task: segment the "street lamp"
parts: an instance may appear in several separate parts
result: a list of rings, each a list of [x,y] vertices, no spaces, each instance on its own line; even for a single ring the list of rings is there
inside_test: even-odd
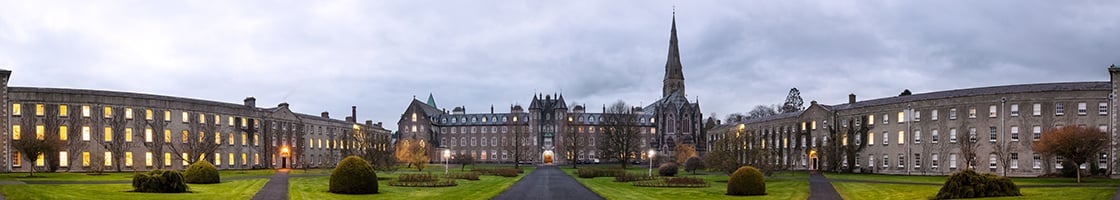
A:
[[[445,175],[449,174],[449,161],[450,153],[449,149],[445,149],[443,152],[443,157],[445,161]]]
[[[649,165],[649,171],[648,176],[652,176],[652,170],[653,158],[656,152],[652,149],[651,148],[648,152],[648,156],[650,164]]]

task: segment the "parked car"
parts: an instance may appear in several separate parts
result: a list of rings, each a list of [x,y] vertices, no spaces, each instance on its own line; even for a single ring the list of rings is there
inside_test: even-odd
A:
[[[600,160],[598,159],[592,159],[592,162],[595,164],[600,164]]]

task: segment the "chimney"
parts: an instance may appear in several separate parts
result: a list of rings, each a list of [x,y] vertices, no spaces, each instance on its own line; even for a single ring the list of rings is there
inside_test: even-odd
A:
[[[354,122],[354,118],[350,116],[346,116],[345,119],[345,121],[350,122]]]
[[[856,95],[854,93],[850,93],[848,97],[848,103],[850,104],[854,104],[856,101]]]
[[[323,118],[327,118],[327,119],[331,118],[329,116],[329,112],[324,111],[324,112],[321,113],[321,117]]]
[[[716,124],[718,125],[722,124],[721,120],[716,120]]]
[[[490,108],[491,114],[494,114],[494,107],[495,106],[491,105],[491,110]]]
[[[742,117],[744,116],[740,115],[736,115],[736,120],[737,122],[741,122],[743,121]]]
[[[244,99],[244,105],[248,107],[251,107],[255,108],[256,107],[255,104],[256,99],[253,97],[248,97]]]
[[[347,121],[354,123],[356,123],[356,106],[352,106],[352,114],[349,120]]]
[[[365,123],[366,126],[373,126],[372,120],[366,120]]]

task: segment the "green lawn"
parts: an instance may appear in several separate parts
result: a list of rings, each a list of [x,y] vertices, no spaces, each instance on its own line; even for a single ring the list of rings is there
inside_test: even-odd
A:
[[[726,175],[692,175],[686,172],[681,172],[678,176],[689,176],[701,178],[710,181],[711,186],[706,188],[662,188],[633,186],[630,182],[614,182],[614,177],[601,177],[589,179],[576,177],[573,173],[577,170],[565,167],[562,170],[595,192],[607,199],[807,199],[809,190],[808,182],[797,177],[808,177],[799,173],[779,173],[774,175],[788,175],[792,177],[782,178],[772,178],[766,180],[768,194],[764,196],[725,196],[727,184],[716,180],[725,181],[730,178]],[[648,169],[631,168],[626,171],[633,173],[648,173]]]
[[[876,200],[894,200],[927,199],[935,196],[942,186],[893,184],[842,182],[833,181],[832,183],[844,199],[857,200],[861,199]],[[1103,187],[1065,187],[1063,188],[1021,188],[1022,196],[1017,197],[985,198],[983,199],[1110,199],[1117,188]]]
[[[54,173],[35,173],[35,177],[27,177],[29,173],[0,173],[0,181],[73,181],[77,182],[84,181],[131,181],[133,174],[146,172],[106,172],[101,175],[93,175],[83,172],[56,172]],[[257,170],[218,170],[222,178],[227,178],[253,176],[270,176],[274,174],[276,170],[272,169],[261,169]]]
[[[31,184],[9,185],[0,185],[0,191],[9,199],[146,199],[234,199],[249,199],[260,190],[269,179],[253,179],[229,181],[216,184],[189,184],[192,193],[167,194],[163,193],[145,193],[127,192],[132,190],[131,184],[65,184],[53,185]]]
[[[289,198],[294,200],[301,199],[425,199],[489,199],[498,195],[534,169],[524,166],[525,172],[517,177],[481,176],[479,181],[457,180],[458,186],[448,187],[435,187],[431,188],[421,187],[401,187],[389,186],[386,181],[379,181],[379,194],[359,195],[351,195],[328,193],[330,176],[308,177],[294,177],[290,179],[289,192]],[[392,173],[378,172],[378,177],[395,178],[403,173],[412,173],[416,170],[403,169]],[[423,171],[437,174],[443,174],[443,168],[428,168]],[[451,171],[458,171],[456,168]]]
[[[899,182],[924,183],[943,184],[948,178],[948,176],[915,176],[897,175],[875,174],[854,174],[824,173],[830,180],[867,180],[876,181]],[[1077,183],[1075,178],[1042,178],[1020,177],[1012,177],[1011,179],[1018,185],[1074,185],[1097,186],[1120,186],[1120,179],[1098,178],[1082,178],[1082,183]]]

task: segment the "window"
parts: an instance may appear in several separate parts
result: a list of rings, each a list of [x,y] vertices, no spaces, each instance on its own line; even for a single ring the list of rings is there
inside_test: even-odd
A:
[[[247,134],[244,132],[242,132],[241,135],[241,145],[243,146],[247,145]]]
[[[937,153],[933,153],[932,155],[931,153],[931,168],[933,169],[937,169],[939,165],[938,158],[939,160],[939,156]]]
[[[1103,169],[1107,169],[1108,165],[1107,161],[1108,159],[1107,153],[1106,153],[1103,152],[1098,154],[1100,155],[1098,160],[1099,164],[1098,163],[1099,168]]]
[[[198,114],[199,120],[198,124],[199,123],[202,124],[207,122],[206,119],[206,115],[201,113]]]
[[[247,155],[246,153],[242,153],[241,156],[241,162],[244,167],[245,164],[246,166],[248,162],[247,161]]]
[[[1041,131],[1041,127],[1036,125],[1032,127],[1032,137],[1034,141],[1038,141],[1040,138]]]
[[[164,121],[170,122],[171,120],[171,111],[164,111]]]
[[[875,120],[875,116],[873,115],[868,115],[868,124],[870,125],[874,125]]]
[[[1055,116],[1063,116],[1064,114],[1064,104],[1060,103],[1055,103]]]
[[[164,142],[166,143],[170,143],[171,141],[171,131],[169,129],[165,129],[164,132]]]
[[[104,137],[104,141],[112,141],[112,131],[111,127],[106,126],[105,128],[104,126],[104,131],[103,133]]]
[[[131,167],[133,163],[133,161],[132,152],[125,152],[125,166]]]
[[[36,116],[44,116],[45,112],[44,109],[44,105],[42,104],[36,104],[35,111]]]
[[[898,116],[897,119],[898,117],[898,122],[900,123],[905,122],[905,112],[898,112]]]
[[[889,143],[888,133],[885,131],[882,133],[883,137],[883,145],[888,145]]]
[[[62,141],[66,141],[68,138],[68,127],[64,125],[63,126],[59,126],[59,140]]]
[[[229,145],[234,145],[235,143],[235,134],[233,133],[229,133],[229,137],[228,142]]]
[[[152,142],[152,129],[150,128],[146,128],[144,134],[145,142]]]
[[[89,141],[91,137],[91,131],[90,127],[86,126],[82,126],[81,128],[82,138],[83,141]]]
[[[898,131],[898,144],[904,144],[905,140],[905,131]]]
[[[12,136],[13,140],[20,140],[21,138],[21,130],[22,130],[20,125],[12,125]]]
[[[989,141],[992,142],[996,142],[998,137],[997,132],[997,127],[993,127],[995,126],[991,127],[990,128],[990,136]]]
[[[112,166],[112,152],[104,152],[104,166]]]
[[[69,162],[68,152],[66,151],[60,151],[59,154],[59,166],[64,167],[68,167],[69,165],[68,160]]]
[[[998,114],[997,107],[996,105],[990,105],[989,110],[989,116],[990,118],[994,118],[997,117]]]
[[[931,110],[931,120],[935,120],[934,121],[938,120],[938,110],[934,109],[936,110]]]
[[[883,116],[883,124],[888,124],[889,122],[889,115],[885,114]]]
[[[127,108],[126,106],[125,111],[125,115],[126,119],[133,119],[133,115],[132,108]]]
[[[228,153],[227,157],[229,162],[226,164],[231,166],[235,164],[235,158],[234,153]]]
[[[950,154],[950,158],[949,165],[950,169],[956,169],[957,167],[957,154]]]
[[[921,111],[919,111],[915,110],[914,112],[913,110],[914,115],[913,117],[913,121],[920,121],[921,115]]]
[[[1087,114],[1087,104],[1084,102],[1079,102],[1078,105],[1078,111],[1077,109],[1078,115],[1079,115],[1083,116]]]
[[[82,108],[82,116],[85,117],[90,117],[91,113],[91,109],[89,105],[83,105]]]
[[[164,162],[163,160],[164,166],[171,166],[171,154],[169,152],[165,152],[164,155]]]
[[[254,153],[254,165],[259,165],[259,153]]]
[[[152,152],[145,152],[145,166],[150,167],[154,164],[151,163],[153,163]]]
[[[920,144],[921,142],[921,131],[919,130],[915,130],[914,133],[913,138],[914,136],[914,143],[916,144]]]
[[[1018,141],[1019,139],[1019,127],[1017,126],[1011,126],[1011,140],[1014,141]]]
[[[215,144],[221,144],[221,137],[220,132],[215,132]]]
[[[181,121],[184,123],[187,123],[189,120],[189,113],[185,111],[183,111],[181,115],[182,115]]]
[[[69,114],[68,107],[66,104],[60,104],[59,107],[58,113],[60,117],[68,117]]]
[[[883,155],[882,169],[883,168],[885,169],[889,167],[889,156],[887,155]]]
[[[1041,159],[1040,154],[1036,153],[1034,153],[1033,156],[1032,169],[1040,169],[1041,161]]]
[[[126,128],[125,131],[125,138],[126,142],[132,142],[132,137],[133,129],[131,128]]]
[[[1103,116],[1107,116],[1108,114],[1108,103],[1106,102],[1100,102],[1099,105],[1099,115]]]
[[[181,142],[185,144],[188,143],[189,139],[189,132],[186,130],[182,130],[181,135]]]
[[[868,144],[870,145],[874,145],[875,137],[874,139],[875,135],[873,132],[869,132],[868,135]]]
[[[228,116],[228,120],[227,121],[229,126],[231,126],[231,127],[235,125],[235,118],[232,116]]]
[[[977,113],[976,108],[969,108],[968,118],[976,118],[976,111]]]
[[[90,152],[82,152],[82,166],[90,166],[91,162],[90,157],[91,159],[91,155]]]
[[[1013,169],[1018,169],[1018,153],[1011,153],[1010,168]]]
[[[921,167],[921,154],[914,154],[914,168],[916,168],[916,169]]]
[[[214,165],[221,165],[222,161],[221,163],[221,153],[215,153],[214,156],[215,156],[214,159],[215,162]]]
[[[996,168],[997,164],[997,158],[995,154],[990,154],[989,157],[989,168],[994,170]]]
[[[145,112],[145,119],[150,121],[154,119],[153,112],[151,109],[146,109]]]
[[[22,113],[21,104],[15,103],[13,103],[12,106],[12,115],[17,116],[21,115]],[[19,160],[14,160],[17,161]],[[13,163],[15,163],[14,161]]]
[[[112,108],[108,106],[105,106],[103,110],[103,116],[106,118],[111,118],[112,116]]]
[[[904,154],[899,154],[898,157],[898,168],[904,168],[905,162],[904,164],[905,160]]]
[[[180,165],[184,166],[184,167],[189,165],[187,157],[188,158],[189,158],[189,154],[187,153],[182,153],[181,157],[182,159],[182,164]]]
[[[1034,105],[1033,103],[1032,115],[1035,116],[1041,116],[1041,104],[1037,103],[1035,103]]]
[[[949,116],[950,120],[953,120],[957,119],[957,112],[956,108],[951,108],[949,111]]]
[[[969,127],[969,140],[972,142],[976,142],[977,138],[976,128]]]

